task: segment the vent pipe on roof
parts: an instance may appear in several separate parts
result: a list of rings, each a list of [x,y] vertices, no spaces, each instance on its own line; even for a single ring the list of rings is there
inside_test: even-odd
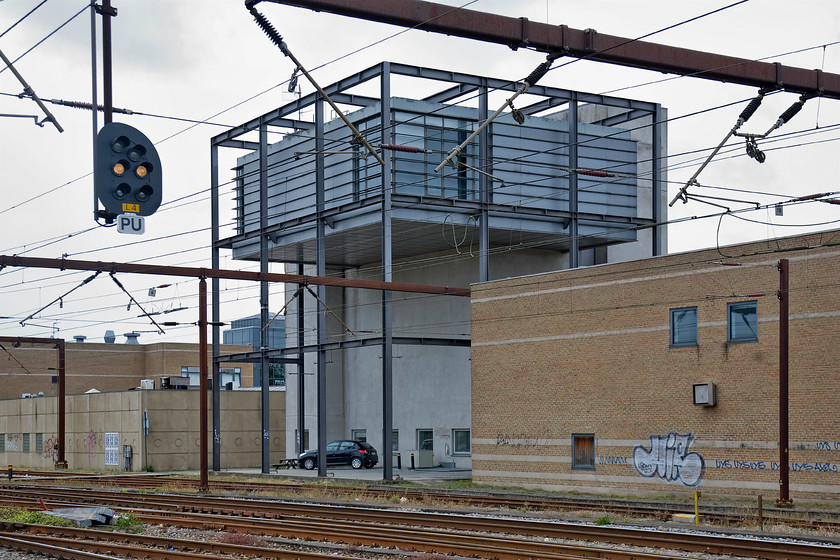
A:
[[[84,343],[86,339],[86,336],[82,335],[74,335],[74,341],[77,343]]]
[[[116,338],[115,334],[113,330],[106,330],[105,334],[104,335],[104,342],[108,344],[112,344],[115,343]]]
[[[129,333],[123,333],[126,338],[125,344],[130,345],[139,345],[138,338],[141,334],[137,332],[131,332]]]

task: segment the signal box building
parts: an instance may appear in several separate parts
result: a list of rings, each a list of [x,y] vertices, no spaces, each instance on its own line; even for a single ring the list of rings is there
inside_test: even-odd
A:
[[[670,493],[702,489],[702,493],[779,495],[782,458],[780,451],[780,348],[783,324],[788,324],[789,495],[793,498],[836,498],[840,490],[840,429],[835,411],[840,410],[840,346],[839,230],[771,241],[479,283],[472,288],[472,444],[473,480],[483,483],[611,493]],[[780,308],[781,260],[786,258],[789,270],[788,315]]]
[[[373,149],[373,154],[316,94],[308,95],[213,138],[212,148],[214,198],[227,199],[231,191],[219,188],[232,180],[235,210],[227,217],[214,205],[215,259],[225,249],[236,259],[259,261],[266,272],[270,263],[284,263],[288,273],[466,288],[473,282],[661,254],[666,246],[662,223],[665,213],[665,111],[657,104],[534,85],[516,101],[517,114],[507,110],[470,140],[471,136],[520,85],[515,81],[384,62],[323,88]],[[379,449],[387,479],[393,452],[417,451],[423,465],[471,466],[470,306],[468,297],[289,284],[287,293],[286,348],[264,348],[265,356],[287,361],[287,448],[290,453],[340,438],[365,439]],[[232,149],[238,150],[233,177],[222,174],[219,160]],[[447,155],[460,146],[459,152],[439,171],[435,171]],[[277,307],[264,291],[262,308]]]

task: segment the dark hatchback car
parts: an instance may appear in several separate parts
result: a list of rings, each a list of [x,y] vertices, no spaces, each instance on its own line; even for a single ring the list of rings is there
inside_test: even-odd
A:
[[[326,449],[327,466],[349,465],[355,469],[366,468],[371,468],[378,463],[378,456],[375,448],[366,442],[351,440],[341,440],[328,443]],[[314,469],[318,463],[318,449],[307,451],[299,455],[298,465],[309,470]]]

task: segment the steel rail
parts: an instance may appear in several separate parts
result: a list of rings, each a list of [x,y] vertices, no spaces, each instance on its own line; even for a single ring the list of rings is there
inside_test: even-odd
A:
[[[157,558],[170,559],[181,558],[178,553],[190,553],[185,558],[198,558],[197,553],[203,558],[218,558],[223,555],[239,558],[260,558],[290,560],[304,559],[309,560],[327,560],[336,558],[335,554],[303,550],[294,550],[188,539],[129,533],[76,528],[35,525],[26,525],[23,529],[28,539],[63,549],[83,548],[93,550],[101,549],[105,545],[110,549],[118,544],[126,550],[138,551],[130,557],[142,558],[153,555]],[[21,534],[16,532],[0,532],[0,537],[13,538]]]
[[[267,482],[231,482],[214,479],[208,485],[217,491],[237,491],[241,493],[256,491],[271,491],[295,493],[316,490],[326,492],[332,495],[380,499],[386,500],[394,496],[403,497],[421,503],[444,502],[459,506],[473,506],[535,511],[569,511],[594,510],[632,516],[641,516],[662,521],[670,519],[674,513],[694,513],[691,504],[683,505],[673,503],[637,502],[630,503],[595,498],[591,499],[570,499],[566,497],[503,495],[496,493],[462,493],[433,488],[373,487],[356,488],[336,485],[330,486],[307,484]],[[64,479],[75,476],[79,479],[124,487],[165,490],[169,486],[195,488],[199,482],[191,478],[174,478],[164,474],[154,475],[77,475],[59,471],[54,476]],[[764,522],[769,523],[780,523],[795,527],[818,528],[840,532],[840,514],[832,512],[812,512],[797,510],[771,508],[764,509]],[[757,514],[744,513],[744,506],[722,506],[708,505],[701,512],[702,518],[715,524],[755,522]],[[55,482],[49,470],[42,479],[25,479],[30,483]],[[798,517],[791,517],[791,513],[796,513]]]
[[[47,555],[47,556],[57,558],[64,560],[122,560],[121,558],[87,551],[83,551],[65,547],[61,547],[27,539],[21,539],[15,536],[7,536],[0,533],[0,547]]]
[[[372,545],[409,546],[419,550],[440,552],[445,550],[455,554],[475,553],[481,551],[511,558],[521,557],[524,552],[520,542],[513,544],[488,537],[470,542],[470,549],[465,549],[466,538],[463,533],[452,534],[447,531],[481,531],[531,537],[540,543],[547,538],[584,540],[596,542],[665,548],[776,559],[840,559],[840,548],[823,544],[805,545],[719,536],[664,533],[647,530],[641,531],[623,527],[603,527],[512,519],[466,517],[459,515],[350,507],[336,507],[270,502],[255,500],[183,496],[113,493],[103,492],[92,496],[91,500],[97,504],[107,500],[122,503],[141,517],[147,516],[159,523],[162,513],[149,508],[165,508],[164,522],[172,525],[196,523],[204,527],[212,526],[220,530],[254,531],[264,534],[311,538],[328,538],[337,542],[361,542]],[[77,489],[74,495],[67,490],[67,499],[72,503],[80,502]],[[382,527],[384,523],[409,525],[409,527]],[[62,499],[62,492],[51,492],[52,499]],[[539,553],[562,553],[555,547]],[[32,507],[38,508],[33,496]]]

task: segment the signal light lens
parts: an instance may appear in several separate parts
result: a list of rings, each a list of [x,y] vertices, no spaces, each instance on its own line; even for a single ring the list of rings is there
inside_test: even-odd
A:
[[[152,196],[153,192],[152,186],[145,185],[135,194],[135,198],[140,202],[144,202],[148,200]]]
[[[141,164],[135,169],[135,173],[137,177],[141,178],[145,178],[149,171],[146,165],[145,164]]]
[[[112,194],[115,199],[120,200],[124,198],[128,194],[132,191],[129,185],[125,183],[122,183],[113,190]]]
[[[111,146],[113,151],[117,153],[121,153],[129,146],[131,142],[128,137],[121,135],[112,141]]]
[[[113,165],[112,170],[113,173],[118,176],[122,176],[125,172],[126,170],[125,166],[122,162],[118,162]]]
[[[127,155],[133,161],[138,161],[145,156],[146,150],[143,146],[139,145],[134,145],[129,151]]]

